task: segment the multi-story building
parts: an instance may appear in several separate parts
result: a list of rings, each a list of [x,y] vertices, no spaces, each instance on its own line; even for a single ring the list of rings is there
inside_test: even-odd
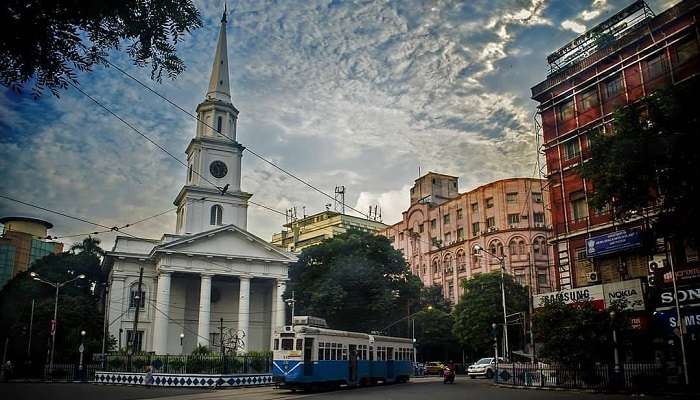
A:
[[[519,178],[503,179],[484,185],[465,193],[458,193],[458,177],[430,172],[416,180],[411,190],[411,205],[404,213],[401,221],[384,229],[381,234],[387,236],[395,248],[402,252],[413,274],[421,278],[426,286],[439,285],[447,299],[456,304],[462,292],[460,282],[480,273],[500,270],[500,258],[505,260],[506,271],[522,284],[532,286],[534,292],[539,293],[555,290],[547,242],[550,218],[546,204],[548,197],[544,183],[541,179]],[[474,249],[477,244],[497,257],[477,253]]]
[[[63,244],[46,240],[48,231],[54,226],[49,222],[38,219],[26,217],[3,217],[0,221],[4,226],[4,230],[0,240],[0,288],[20,272],[26,271],[33,262],[49,254],[57,254],[63,251]]]
[[[349,229],[358,230],[368,232],[377,232],[385,229],[387,225],[380,222],[333,211],[324,211],[319,213],[295,220],[284,225],[285,230],[278,233],[273,234],[271,244],[288,251],[299,252],[305,248],[311,246],[321,243],[324,239],[329,239],[338,234],[344,233]]]
[[[630,104],[662,87],[681,82],[699,74],[697,22],[700,16],[700,1],[687,0],[655,16],[643,1],[637,1],[548,56],[550,71],[545,80],[532,87],[532,98],[539,103],[553,226],[552,242],[559,286],[564,289],[636,279],[647,276],[647,250],[642,245],[645,217],[639,216],[623,223],[613,220],[609,209],[593,209],[587,201],[594,188],[591,182],[582,178],[576,168],[594,155],[589,150],[589,136],[595,132],[612,133],[613,112],[620,107]]]

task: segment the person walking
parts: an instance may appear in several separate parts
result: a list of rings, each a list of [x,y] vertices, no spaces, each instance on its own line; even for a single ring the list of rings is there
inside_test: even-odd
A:
[[[151,388],[151,386],[153,382],[153,375],[152,366],[147,364],[146,369],[145,378],[144,383],[147,388]]]

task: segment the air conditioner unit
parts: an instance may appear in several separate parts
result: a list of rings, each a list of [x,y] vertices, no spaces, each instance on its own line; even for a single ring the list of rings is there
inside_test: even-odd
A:
[[[545,226],[544,223],[535,223],[534,226],[539,228],[543,228]]]
[[[494,232],[498,230],[498,228],[496,227],[489,227],[488,230],[488,232]]]
[[[600,281],[600,278],[598,272],[594,271],[588,273],[587,278],[588,283],[595,283]]]
[[[518,228],[518,224],[510,224],[509,227],[510,229],[514,229]]]

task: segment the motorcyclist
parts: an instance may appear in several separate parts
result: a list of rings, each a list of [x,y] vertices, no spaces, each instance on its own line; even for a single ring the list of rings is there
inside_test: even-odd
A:
[[[455,375],[455,366],[453,362],[449,361],[446,366],[443,372],[444,381],[442,382],[447,383],[454,383]]]

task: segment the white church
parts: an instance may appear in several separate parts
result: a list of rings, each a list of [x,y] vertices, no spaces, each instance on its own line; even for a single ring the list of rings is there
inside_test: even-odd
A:
[[[237,110],[232,103],[230,94],[226,34],[226,16],[224,12],[218,39],[208,91],[203,102],[198,105],[196,134],[186,149],[188,170],[185,184],[173,202],[177,207],[176,234],[165,234],[158,240],[118,236],[113,249],[105,255],[105,265],[111,268],[107,309],[110,334],[116,338],[121,349],[136,340],[137,350],[159,354],[188,354],[200,344],[218,352],[222,324],[225,331],[244,332],[240,352],[270,350],[271,336],[276,328],[284,325],[286,309],[282,296],[288,274],[288,265],[296,260],[295,255],[280,250],[247,231],[247,201],[252,195],[241,190],[241,160],[244,147],[236,139]],[[138,295],[138,279],[143,267],[142,296]],[[134,333],[134,320],[138,307],[138,327]],[[227,189],[224,193],[212,185]]]

